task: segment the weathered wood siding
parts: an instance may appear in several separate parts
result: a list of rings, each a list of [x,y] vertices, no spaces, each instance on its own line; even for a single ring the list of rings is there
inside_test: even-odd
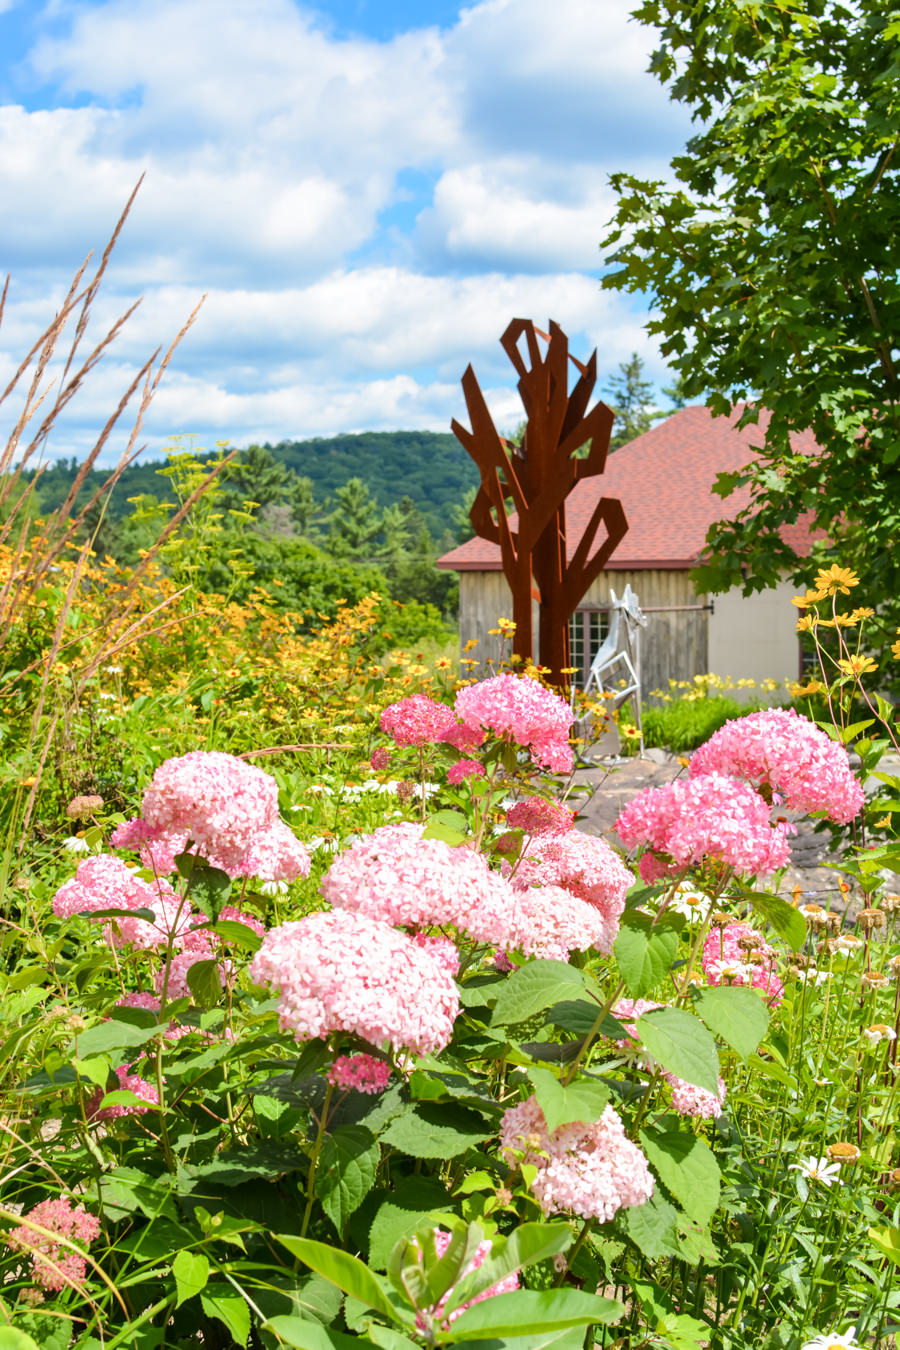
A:
[[[704,604],[706,598],[696,596],[687,571],[661,570],[603,572],[581,602],[581,606],[602,608],[608,606],[610,586],[620,596],[629,582],[642,607],[662,607],[663,611],[650,613],[641,640],[641,683],[644,697],[657,688],[667,689],[669,679],[689,679],[708,670],[708,610],[675,610],[668,607]],[[468,654],[483,664],[495,662],[500,654],[500,640],[488,634],[500,617],[510,617],[512,608],[510,591],[502,572],[460,572],[460,647],[474,638],[478,645]],[[537,605],[533,627],[537,630]]]

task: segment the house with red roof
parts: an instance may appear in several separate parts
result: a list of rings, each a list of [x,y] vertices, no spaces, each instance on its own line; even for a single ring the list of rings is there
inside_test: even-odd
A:
[[[689,574],[699,561],[710,525],[746,505],[746,489],[724,500],[711,491],[718,473],[742,469],[762,444],[765,424],[736,429],[739,408],[730,417],[714,417],[704,406],[681,409],[608,457],[605,474],[580,480],[566,501],[567,551],[571,558],[600,496],[621,499],[630,529],[582,601],[572,621],[572,662],[585,671],[607,631],[610,587],[620,596],[629,582],[648,621],[642,637],[641,680],[643,693],[708,672],[734,679],[797,679],[801,661],[796,625],[797,611],[790,601],[797,588],[788,581],[745,598],[739,589],[710,597],[696,592]],[[458,571],[460,578],[460,640],[478,642],[473,655],[483,661],[497,658],[499,641],[488,632],[511,613],[511,596],[503,573],[499,545],[476,537],[439,558],[437,567]],[[811,536],[802,524],[786,529],[785,537],[800,554],[809,547]],[[793,437],[794,448],[810,454],[818,449],[810,433]]]

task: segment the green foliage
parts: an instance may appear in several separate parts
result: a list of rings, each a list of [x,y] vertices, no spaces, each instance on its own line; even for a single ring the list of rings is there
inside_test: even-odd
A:
[[[647,294],[653,313],[648,325],[689,399],[706,394],[708,406],[721,414],[747,399],[739,425],[758,425],[764,448],[753,466],[721,483],[723,496],[742,484],[751,486],[750,504],[711,531],[699,588],[716,591],[738,584],[757,589],[798,568],[797,556],[780,531],[805,512],[837,542],[841,560],[867,570],[873,600],[890,600],[898,593],[895,549],[900,493],[900,400],[896,355],[900,292],[894,247],[900,224],[896,122],[900,35],[895,9],[878,1],[740,5],[718,0],[700,7],[677,0],[644,0],[635,17],[660,33],[650,68],[695,118],[698,130],[672,164],[675,186],[615,174],[619,210],[604,243],[613,250],[603,286]],[[807,429],[823,451],[808,455],[788,438]]]

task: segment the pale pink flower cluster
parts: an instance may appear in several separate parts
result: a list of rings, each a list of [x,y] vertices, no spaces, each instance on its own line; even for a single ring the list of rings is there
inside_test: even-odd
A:
[[[642,1205],[651,1197],[655,1184],[642,1151],[626,1137],[622,1120],[610,1105],[605,1108],[598,1121],[563,1124],[549,1136],[544,1117],[535,1095],[505,1112],[499,1129],[502,1154],[511,1165],[521,1160],[537,1167],[537,1175],[530,1188],[545,1214],[570,1213],[608,1223],[620,1209]]]
[[[717,1093],[710,1092],[667,1073],[665,1077],[672,1087],[672,1104],[677,1112],[682,1115],[702,1119],[716,1119],[721,1115],[726,1093],[725,1081],[719,1076]]]
[[[452,975],[430,951],[418,945],[406,934],[361,912],[318,912],[268,931],[250,966],[251,977],[259,984],[269,985],[278,991],[281,1028],[292,1031],[298,1040],[325,1037],[338,1030],[353,1033],[376,1047],[388,1043],[397,1051],[405,1048],[418,1054],[437,1053],[449,1043],[460,1000]]]
[[[161,1005],[159,998],[148,991],[136,991],[124,995],[116,1001],[116,1006],[131,1008],[139,1008],[154,1012],[160,1011]]]
[[[480,941],[504,946],[510,933],[513,904],[509,883],[491,870],[483,856],[464,846],[453,847],[440,840],[422,838],[423,826],[411,823],[384,826],[354,841],[332,864],[322,879],[321,892],[334,907],[410,928],[450,926]]]
[[[738,921],[711,929],[705,940],[702,955],[702,963],[707,982],[714,987],[723,984],[747,986],[761,990],[770,1006],[778,1006],[782,999],[784,987],[775,970],[776,951],[759,938],[759,945],[749,950],[739,940],[760,937],[750,925]]]
[[[400,700],[384,709],[380,719],[381,730],[392,737],[398,746],[416,746],[443,740],[455,724],[454,712],[447,706],[420,693]]]
[[[518,1273],[513,1271],[495,1284],[460,1305],[444,1317],[444,1309],[454,1293],[456,1284],[450,1286],[433,1309],[433,1317],[444,1331],[468,1308],[486,1299],[502,1293],[516,1291],[519,1287]],[[491,1251],[493,1243],[489,1238],[481,1242],[460,1276],[459,1282],[474,1271],[480,1268]],[[439,1258],[443,1256],[451,1242],[451,1234],[441,1229],[435,1229],[434,1234],[436,1252]],[[417,1324],[420,1330],[424,1329],[424,1322],[419,1318]]]
[[[222,939],[206,926],[206,916],[198,916],[197,924],[205,925],[194,929],[186,935],[179,949],[173,953],[169,966],[167,984],[165,969],[159,969],[154,976],[157,992],[161,995],[165,984],[167,1000],[172,1001],[191,995],[187,977],[192,966],[202,961],[218,960],[218,972],[223,987],[234,974],[234,963],[226,959],[220,959]],[[231,905],[223,907],[219,915],[219,919],[237,921],[248,927],[260,937],[264,936],[266,928],[255,915]]]
[[[99,1087],[86,1103],[86,1114],[97,1122],[120,1118],[127,1115],[143,1114],[159,1104],[159,1095],[156,1087],[138,1075],[130,1073],[130,1065],[125,1065],[115,1069],[119,1089],[129,1091],[139,1098],[143,1104],[134,1103],[128,1104],[123,1103],[112,1105],[100,1110],[100,1103],[106,1094],[106,1089]]]
[[[638,1018],[647,1012],[665,1007],[665,1004],[641,998],[634,999],[626,998],[618,1001],[611,1009],[612,1016],[620,1022],[628,1033],[628,1037],[634,1040],[639,1039],[636,1023]],[[615,1043],[621,1048],[626,1049],[630,1048],[630,1039],[620,1039]]]
[[[507,824],[514,829],[520,829],[530,836],[559,835],[572,831],[574,817],[573,812],[561,804],[538,796],[532,796],[517,803],[507,811]]]
[[[342,1090],[355,1090],[372,1096],[386,1089],[391,1073],[390,1067],[386,1062],[366,1053],[358,1053],[350,1056],[340,1056],[333,1062],[326,1075],[327,1081]]]
[[[846,748],[829,737],[810,720],[791,709],[766,709],[726,723],[692,756],[690,767],[691,777],[717,772],[748,780],[755,788],[767,788],[790,809],[802,811],[823,810],[839,823],[847,823],[858,814],[864,803],[864,793],[850,766]]]
[[[555,773],[568,773],[572,770],[573,756],[568,740],[574,718],[567,701],[529,677],[502,674],[463,688],[456,694],[455,711],[464,724],[476,731],[487,730],[498,737],[505,738],[528,749],[535,763]]]
[[[143,863],[161,874],[173,871],[175,856],[189,848],[232,877],[255,876],[267,881],[292,881],[309,873],[311,863],[307,851],[278,814],[278,790],[274,777],[234,756],[214,751],[197,751],[167,761],[156,770],[142,800],[142,816],[120,826],[111,837],[115,847],[139,849]]]
[[[769,873],[789,863],[789,850],[784,824],[771,825],[769,806],[751,786],[713,771],[689,780],[677,780],[656,788],[645,789],[623,808],[614,826],[627,848],[646,844],[649,850],[641,857],[641,876],[650,883],[708,858],[727,864],[742,873]]]
[[[518,867],[514,882],[516,889],[561,887],[579,900],[595,909],[602,922],[591,945],[604,954],[609,954],[618,931],[620,917],[624,909],[626,895],[635,878],[615,852],[603,839],[573,830],[562,835],[543,835],[532,841]]]
[[[442,967],[446,970],[455,978],[459,974],[460,958],[457,946],[451,939],[436,935],[431,935],[421,932],[415,932],[410,935],[415,945],[422,947],[430,952]]]
[[[35,1282],[50,1291],[57,1292],[84,1281],[87,1268],[84,1258],[61,1245],[57,1238],[62,1238],[87,1245],[98,1237],[100,1230],[99,1220],[84,1209],[82,1204],[74,1208],[69,1200],[59,1199],[42,1201],[22,1217],[58,1236],[44,1236],[23,1225],[6,1234],[4,1240],[11,1250],[30,1257]]]
[[[110,944],[118,947],[130,945],[143,949],[164,946],[174,933],[176,941],[183,941],[198,918],[181,899],[168,882],[162,879],[149,883],[134,874],[121,860],[108,855],[98,855],[84,859],[79,865],[75,876],[58,889],[52,901],[53,912],[60,918],[70,918],[77,914],[112,908],[135,911],[141,909],[153,911],[154,921],[130,915],[105,920],[105,935]]]
[[[504,945],[534,957],[567,961],[573,951],[584,951],[592,947],[603,954],[610,954],[618,927],[618,919],[563,887],[550,884],[542,886],[517,889],[513,892],[515,901],[513,929]]]
[[[458,785],[467,779],[485,776],[485,769],[479,761],[468,759],[462,759],[451,765],[447,772],[447,781],[452,785]]]
[[[353,912],[408,928],[450,927],[478,942],[546,958],[566,960],[572,951],[595,946],[603,952],[610,952],[621,908],[595,906],[570,891],[553,885],[538,887],[511,884],[488,866],[483,856],[464,846],[453,847],[439,840],[422,838],[423,826],[412,823],[384,826],[354,841],[332,864],[322,881],[321,892],[336,910]]]

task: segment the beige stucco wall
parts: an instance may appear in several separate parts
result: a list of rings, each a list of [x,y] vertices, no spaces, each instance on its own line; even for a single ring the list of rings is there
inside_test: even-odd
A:
[[[669,679],[690,679],[696,674],[709,672],[738,679],[797,679],[799,662],[795,607],[790,603],[795,589],[789,582],[745,598],[736,590],[714,597],[714,610],[673,608],[706,604],[707,596],[697,597],[686,571],[655,569],[639,571],[612,571],[601,574],[582,601],[583,606],[602,606],[608,602],[610,586],[621,596],[628,582],[647,612],[648,624],[642,635],[642,686],[645,698],[652,689],[667,688]],[[478,643],[470,654],[487,668],[501,655],[500,638],[488,634],[500,617],[511,617],[511,596],[502,572],[464,572],[460,574],[460,646],[474,638]],[[537,605],[534,605],[534,632],[538,630]]]
[[[779,681],[799,678],[799,648],[796,626],[798,611],[790,601],[798,590],[792,583],[785,581],[770,589],[745,598],[738,588],[714,597],[714,612],[710,615],[708,632],[709,650],[709,670],[719,675],[760,680],[770,677]]]

